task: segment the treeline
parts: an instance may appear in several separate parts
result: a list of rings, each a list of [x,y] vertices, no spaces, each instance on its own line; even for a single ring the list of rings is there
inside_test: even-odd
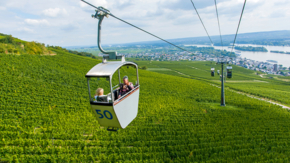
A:
[[[278,51],[272,50],[269,52],[274,53],[278,53],[285,54],[285,52],[283,51]]]
[[[282,40],[262,40],[264,41],[260,40],[256,40],[254,41],[239,41],[236,43],[241,44],[251,44],[262,45],[277,46],[290,46],[290,42],[285,40],[286,41]]]
[[[247,51],[253,51],[264,52],[268,52],[268,50],[264,47],[259,47],[245,46],[236,46],[235,48],[236,50]]]
[[[205,54],[213,54],[217,56],[221,56],[236,57],[235,53],[230,52],[225,50],[222,50],[214,49],[214,47],[204,47],[190,46],[186,46],[186,50],[187,49],[190,51],[195,51]]]
[[[30,42],[24,41],[17,38],[15,38],[11,35],[8,35],[0,33],[0,53],[9,54],[22,54],[41,55],[51,55],[55,54],[53,51],[53,49],[63,50],[64,51],[78,55],[83,56],[94,58],[96,58],[92,53],[84,52],[80,52],[76,51],[68,50],[59,46],[49,46],[48,44],[46,47],[44,43],[39,43],[34,41]]]
[[[45,44],[32,41],[32,42],[23,41],[19,39],[15,38],[11,35],[7,35],[0,33],[0,53],[11,54],[23,54],[42,55],[48,55],[54,53],[51,51],[47,50],[47,47],[46,49]]]
[[[2,36],[0,40],[0,43],[13,44],[15,44],[14,37],[13,39],[12,35],[10,35],[0,34],[0,36]]]
[[[53,54],[53,52],[49,50],[44,46],[46,45],[42,43],[32,42],[25,42],[24,44],[24,48],[26,52],[26,53],[31,54],[35,54],[42,55],[40,54],[47,55]]]
[[[94,59],[98,58],[91,53],[85,52],[81,52],[65,49],[67,48],[63,48],[59,46],[51,46],[47,45],[48,48],[50,48],[64,51],[78,55],[83,56],[90,57]]]
[[[269,52],[273,53],[277,53],[286,54],[290,54],[290,52],[287,52],[281,51],[272,50]]]

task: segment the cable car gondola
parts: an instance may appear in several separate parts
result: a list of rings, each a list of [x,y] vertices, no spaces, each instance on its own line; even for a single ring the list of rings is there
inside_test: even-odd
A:
[[[228,65],[230,66],[227,66],[227,78],[232,78],[232,66]]]
[[[211,76],[214,77],[215,73],[215,68],[211,68]]]
[[[108,127],[107,131],[117,131],[118,128],[125,128],[134,120],[137,115],[138,111],[139,95],[139,86],[138,65],[133,62],[126,62],[124,56],[118,56],[116,52],[105,52],[102,48],[100,42],[100,34],[101,24],[104,16],[108,16],[103,12],[98,12],[92,17],[99,18],[98,31],[98,44],[100,51],[104,54],[103,58],[103,62],[98,64],[91,69],[86,75],[91,108],[97,119],[100,125],[104,127]],[[136,70],[136,74],[137,80],[134,88],[122,96],[119,96],[119,91],[121,84],[120,68],[129,66],[133,66]],[[119,84],[113,87],[113,75],[118,72]],[[99,96],[99,93],[96,97],[94,94],[94,91],[100,88],[106,95]],[[109,60],[116,60],[121,58],[121,61],[106,61]]]

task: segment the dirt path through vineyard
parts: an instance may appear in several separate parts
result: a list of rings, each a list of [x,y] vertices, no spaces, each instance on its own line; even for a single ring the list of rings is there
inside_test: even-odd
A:
[[[238,91],[228,88],[225,89],[236,93],[245,95],[249,97],[263,101],[264,101],[280,106],[285,109],[286,109],[290,110],[290,107],[287,106],[280,103],[276,101],[272,101],[274,100],[264,98],[257,96],[252,95],[244,92]],[[185,74],[175,70],[171,69],[171,70],[176,72],[180,74],[185,76],[190,77],[189,75]],[[210,83],[211,86],[215,86],[216,87],[221,88],[220,86]],[[199,80],[198,78],[195,80]],[[258,81],[253,80],[256,82]],[[193,66],[192,68],[194,68]]]

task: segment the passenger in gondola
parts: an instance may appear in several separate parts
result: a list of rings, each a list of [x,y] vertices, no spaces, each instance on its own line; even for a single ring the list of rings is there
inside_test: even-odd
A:
[[[124,76],[123,79],[124,84],[123,82],[120,86],[119,94],[118,98],[119,98],[125,94],[129,92],[133,89],[134,89],[134,85],[130,82],[129,81],[127,76]]]
[[[127,85],[123,85],[121,89],[120,87],[120,94],[118,95],[122,96],[126,94],[128,91],[129,93],[129,89]]]
[[[99,88],[96,90],[96,94],[94,95],[95,101],[100,102],[107,102],[111,100],[112,99],[108,96],[104,95],[104,89],[103,88]]]

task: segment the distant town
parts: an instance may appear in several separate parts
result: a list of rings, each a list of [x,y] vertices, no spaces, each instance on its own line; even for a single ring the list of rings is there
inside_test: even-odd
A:
[[[131,53],[121,54],[126,56],[126,58],[135,58],[136,60],[140,60],[161,61],[179,61],[183,60],[194,61],[210,61],[217,62],[219,58],[216,54],[208,54],[199,52],[195,53],[195,55],[190,54],[187,52],[178,52],[174,54],[151,53]],[[270,61],[266,62],[256,61],[240,57],[237,53],[236,56],[231,58],[232,57],[225,56],[225,60],[226,59],[231,62],[232,65],[235,65],[259,72],[276,75],[290,76],[290,67],[288,68],[278,64],[274,61]]]

